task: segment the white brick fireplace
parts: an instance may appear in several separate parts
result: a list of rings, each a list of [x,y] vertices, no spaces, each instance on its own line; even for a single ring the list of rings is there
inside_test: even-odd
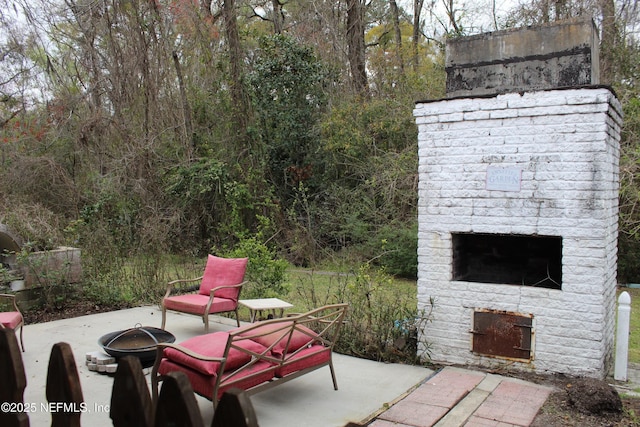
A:
[[[436,362],[604,377],[612,360],[615,314],[618,205],[618,172],[621,107],[614,94],[606,87],[591,86],[479,96],[417,103],[414,112],[418,126],[419,172],[418,300],[423,309],[434,299],[433,321],[427,325],[420,340],[428,345],[430,357]]]

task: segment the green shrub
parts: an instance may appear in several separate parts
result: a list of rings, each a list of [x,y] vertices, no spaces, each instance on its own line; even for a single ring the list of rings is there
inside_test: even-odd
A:
[[[313,274],[296,287],[298,294],[308,309],[332,303],[348,302],[349,306],[346,320],[336,346],[337,352],[378,361],[409,363],[422,363],[429,353],[418,353],[418,341],[421,330],[425,328],[430,318],[430,312],[417,311],[415,286],[403,286],[381,270],[372,268],[369,264],[363,264],[356,273],[331,275],[328,285],[323,275]],[[429,348],[428,343],[422,343],[422,348]]]
[[[371,257],[375,260],[376,265],[381,266],[388,273],[396,276],[414,279],[417,278],[417,221],[412,224],[390,224],[385,226],[377,233],[375,233],[368,243]]]
[[[325,80],[328,72],[311,47],[300,44],[296,39],[285,35],[263,36],[258,40],[259,44],[251,70],[246,77],[256,118],[254,135],[262,144],[268,168],[268,180],[274,184],[274,188],[281,199],[287,200],[291,197],[290,192],[298,182],[309,180],[314,175],[313,166],[318,149],[319,139],[317,125],[326,100]]]
[[[85,281],[83,288],[84,297],[99,305],[116,308],[145,304],[158,304],[164,294],[168,282],[175,279],[184,279],[195,278],[201,275],[204,270],[203,262],[196,262],[190,257],[180,257],[163,254],[145,254],[126,257],[120,257],[114,254],[105,253],[103,257],[84,257],[84,264]],[[110,264],[110,268],[104,267]]]
[[[49,264],[50,251],[44,251],[34,254],[30,244],[25,244],[20,252],[16,254],[16,260],[17,264],[24,273],[29,275],[36,281],[31,287],[40,288],[42,302],[46,308],[54,309],[58,310],[64,308],[69,301],[75,296],[77,287],[69,283],[71,265],[71,261],[57,262],[55,267]]]
[[[286,276],[287,262],[276,257],[275,251],[270,248],[260,240],[261,234],[259,233],[253,236],[242,238],[233,250],[228,251],[224,255],[230,257],[248,257],[248,265],[245,278],[249,283],[243,287],[242,294],[242,298],[261,298],[278,297],[286,295],[289,290],[288,286],[285,282]]]
[[[618,264],[617,279],[619,283],[627,284],[630,283],[640,283],[640,258],[638,255],[640,252],[640,241],[638,241],[636,237],[624,234],[620,234],[618,241]]]
[[[350,303],[349,319],[343,327],[337,350],[360,357],[380,361],[397,362],[401,361],[415,363],[419,362],[422,358],[417,352],[418,329],[423,327],[428,318],[428,314],[418,312],[412,304],[415,297],[397,292],[389,275],[364,264],[345,288],[343,300]]]
[[[94,202],[86,205],[81,209],[79,218],[72,227],[79,236],[79,242],[83,248],[93,248],[99,253],[108,245],[110,250],[116,251],[122,256],[128,254],[139,242],[139,226],[141,222],[141,209],[140,202],[133,196],[124,197],[115,191],[104,191],[99,194]],[[101,238],[96,240],[96,230],[100,230]]]
[[[58,215],[43,205],[37,202],[32,202],[9,195],[4,195],[0,193],[0,204],[7,208],[3,210],[0,208],[0,223],[4,224],[10,228],[11,232],[23,240],[24,245],[29,247],[29,250],[36,251],[52,249],[65,243],[64,237],[61,231],[65,222],[64,218]]]

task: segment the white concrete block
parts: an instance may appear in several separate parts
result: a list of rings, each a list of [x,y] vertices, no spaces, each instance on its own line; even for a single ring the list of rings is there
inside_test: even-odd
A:
[[[87,361],[91,361],[99,355],[105,354],[101,351],[90,351],[92,352],[87,352],[85,356]]]

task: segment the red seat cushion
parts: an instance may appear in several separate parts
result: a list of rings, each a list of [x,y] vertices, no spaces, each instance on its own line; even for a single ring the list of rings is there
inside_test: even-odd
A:
[[[235,374],[227,371],[223,375],[223,382],[218,392],[218,399],[220,399],[225,391],[232,388],[239,388],[243,390],[247,390],[261,384],[273,380],[276,366],[264,361],[259,361],[247,369],[244,368]]]
[[[229,332],[216,332],[208,334],[197,336],[180,343],[179,345],[200,355],[208,357],[223,357],[229,336]],[[196,371],[206,375],[215,375],[218,371],[220,366],[220,362],[205,361],[194,358],[173,348],[166,348],[164,351],[164,357],[178,364],[186,366]],[[225,366],[225,371],[237,368],[247,363],[251,360],[251,355],[239,349],[230,348]],[[258,353],[263,353],[266,349],[264,346],[250,340],[241,340],[234,343],[239,347]]]
[[[203,315],[209,299],[209,295],[193,294],[186,294],[184,295],[178,295],[169,297],[164,299],[163,303],[166,309],[199,315]],[[235,309],[237,305],[236,301],[230,299],[214,297],[214,300],[211,305],[209,313],[219,313],[236,310]]]
[[[299,371],[307,368],[321,365],[327,363],[331,360],[331,349],[322,345],[313,345],[310,347],[304,349],[292,356],[285,356],[285,361],[282,366],[278,367],[275,373],[276,377],[283,377],[291,373]]]
[[[317,340],[318,334],[312,330],[302,325],[296,325],[292,333],[288,333],[291,329],[293,321],[286,321],[271,322],[257,327],[253,325],[247,326],[239,330],[241,336],[251,337],[251,340],[261,344],[268,348],[272,346],[271,352],[276,357],[282,357],[286,349],[288,353],[294,352],[302,347],[310,345]]]
[[[200,372],[196,371],[185,366],[174,362],[165,358],[163,358],[160,363],[158,371],[158,375],[165,375],[171,372],[182,372],[186,374],[194,391],[195,392],[209,399],[211,399],[217,376],[215,375],[205,375]]]
[[[248,258],[222,258],[211,255],[208,255],[207,263],[200,286],[199,293],[203,295],[209,295],[211,290],[219,286],[236,285],[243,282],[248,261]],[[237,301],[240,289],[221,289],[215,293],[215,297],[226,298]]]
[[[182,365],[178,364],[164,358],[160,364],[158,372],[161,375],[165,375],[170,372],[178,371],[186,374],[194,391],[200,395],[212,400],[217,377],[216,375],[206,375]],[[271,380],[274,375],[275,366],[263,361],[256,363],[249,368],[243,370],[232,377],[234,382],[231,384],[223,385],[218,392],[218,400],[227,389],[235,387],[245,390]],[[227,377],[232,374],[226,373]]]
[[[0,312],[0,323],[5,327],[11,329],[15,329],[22,321],[22,317],[20,313],[16,311],[10,312]]]

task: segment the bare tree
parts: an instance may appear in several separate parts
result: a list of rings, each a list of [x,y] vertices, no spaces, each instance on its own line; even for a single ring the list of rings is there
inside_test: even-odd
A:
[[[25,111],[28,103],[27,96],[27,83],[31,76],[30,70],[36,66],[30,63],[24,55],[26,41],[22,40],[20,28],[15,27],[15,20],[8,15],[12,13],[4,1],[1,5],[3,11],[0,17],[0,24],[3,30],[0,46],[0,131],[15,117]],[[1,145],[3,156],[2,163],[4,163],[4,149]]]
[[[236,137],[242,142],[246,140],[247,118],[248,108],[247,101],[242,84],[242,67],[243,61],[241,53],[240,39],[237,24],[237,17],[235,0],[224,0],[223,11],[229,58],[231,94],[234,110],[233,114]]]
[[[399,14],[397,3],[395,0],[390,0],[390,6],[392,15],[392,19],[394,31],[395,46],[396,54],[396,58],[401,74],[404,74],[404,61],[402,55],[402,37],[400,25]]]
[[[189,161],[193,159],[193,155],[196,149],[191,114],[191,108],[189,104],[182,69],[177,51],[173,51],[172,55],[180,92],[180,96],[182,103],[184,114],[184,131],[186,136],[190,142],[185,153]]]
[[[212,14],[212,0],[202,0],[200,3],[201,10],[204,14],[206,16]]]
[[[462,26],[459,21],[459,15],[460,11],[456,7],[455,0],[443,0],[444,5],[446,14],[454,36],[458,36],[463,35],[464,31]]]
[[[366,70],[365,46],[364,33],[365,29],[364,20],[365,5],[363,0],[347,0],[347,32],[348,54],[352,83],[356,92],[364,96],[368,96],[368,80]]]
[[[602,83],[607,84],[612,84],[614,80],[614,53],[616,46],[616,42],[618,35],[614,1],[612,0],[602,0],[601,4],[602,26],[601,52],[600,59],[600,78]]]
[[[274,34],[281,34],[283,30],[284,18],[282,9],[282,5],[279,0],[272,0],[273,18]]]
[[[414,12],[413,21],[412,45],[413,55],[413,63],[414,71],[418,71],[417,70],[419,63],[418,53],[420,49],[418,49],[421,36],[421,15],[423,8],[424,0],[414,0],[413,5]]]
[[[596,17],[600,14],[600,6],[601,0],[530,0],[527,2],[522,2],[509,13],[509,20],[511,24],[516,26],[529,25],[537,25],[579,16],[586,16],[590,15]]]

